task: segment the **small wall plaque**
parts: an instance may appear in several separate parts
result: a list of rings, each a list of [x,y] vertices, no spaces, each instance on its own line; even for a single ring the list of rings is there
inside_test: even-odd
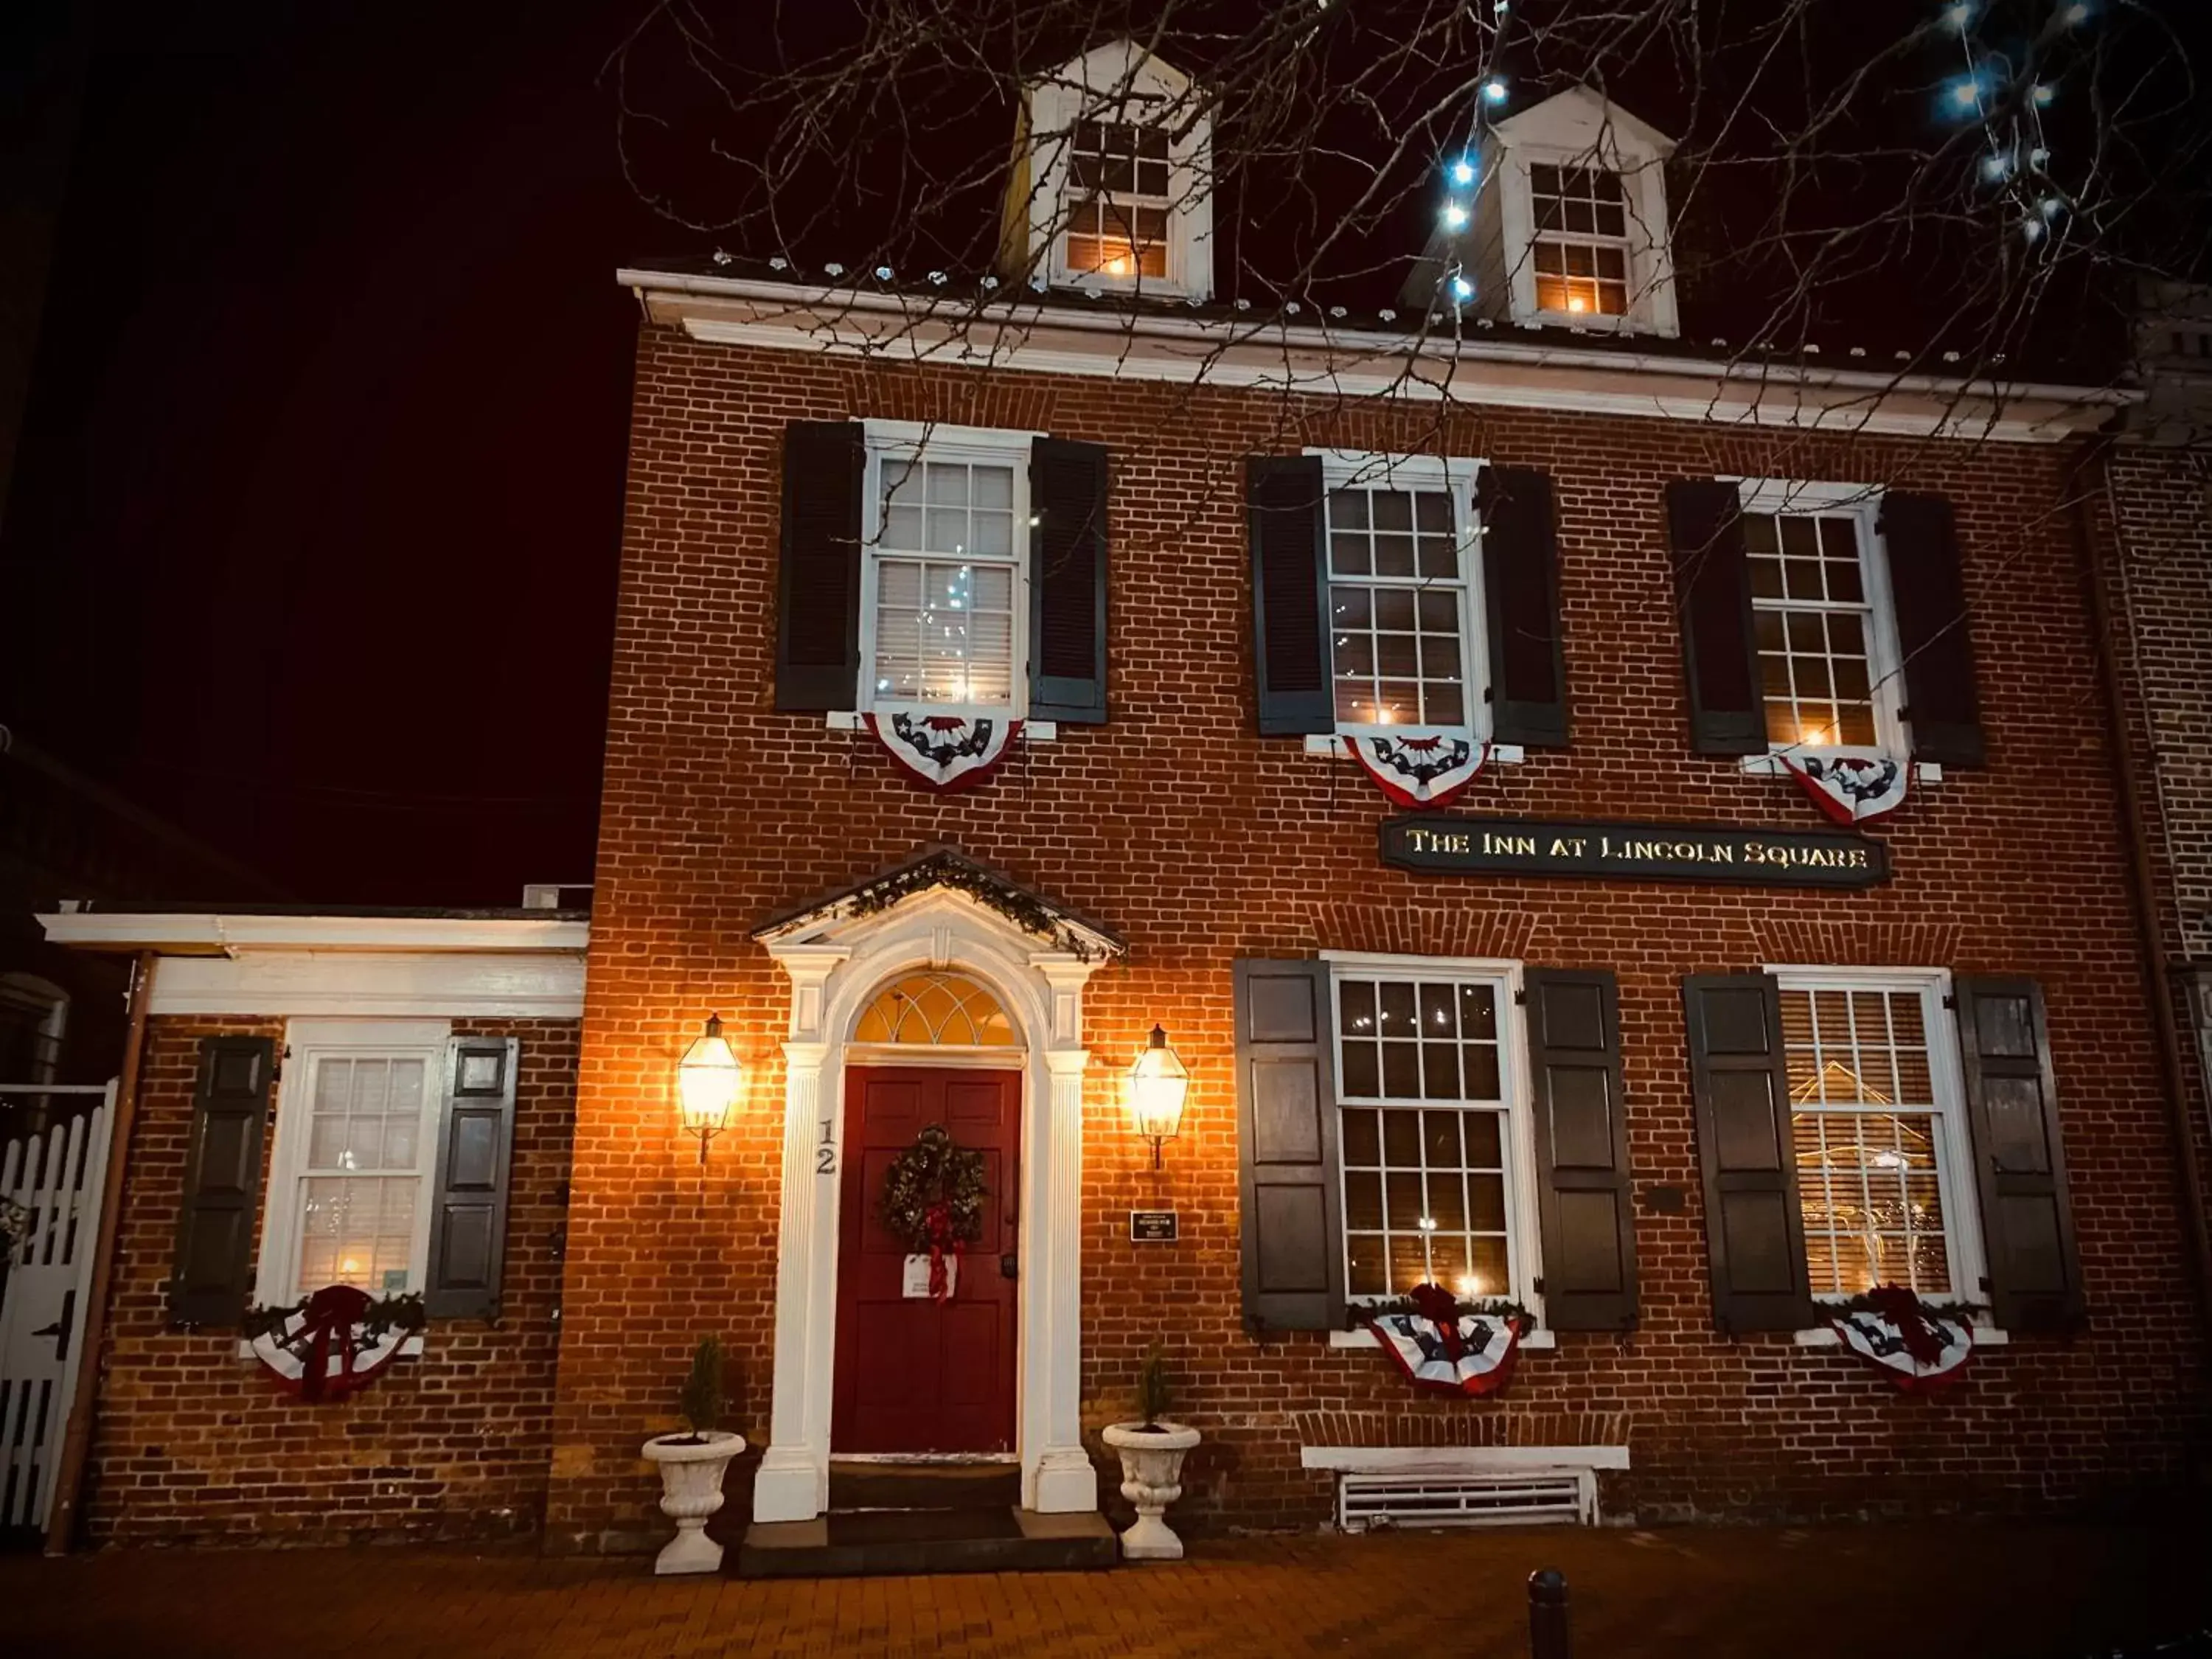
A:
[[[1179,1241],[1179,1212],[1172,1210],[1133,1210],[1129,1212],[1131,1241],[1139,1243],[1175,1243]]]
[[[907,1255],[904,1259],[902,1287],[903,1299],[927,1298],[930,1293],[930,1256],[926,1252]],[[955,1294],[960,1258],[948,1252],[944,1258],[947,1297]]]

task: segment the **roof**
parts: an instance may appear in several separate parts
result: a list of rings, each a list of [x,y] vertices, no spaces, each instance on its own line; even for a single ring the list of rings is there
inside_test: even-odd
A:
[[[836,921],[886,911],[905,899],[941,889],[960,892],[1000,915],[1023,930],[1085,959],[1125,953],[1127,942],[1114,931],[990,868],[953,847],[930,847],[857,883],[773,915],[753,931],[752,938],[764,942],[776,940]]]
[[[235,956],[243,951],[416,951],[582,953],[589,939],[588,911],[507,908],[476,910],[354,907],[226,906],[219,908],[154,905],[106,910],[87,906],[38,916],[49,942],[88,951],[134,953],[146,950],[167,956]]]

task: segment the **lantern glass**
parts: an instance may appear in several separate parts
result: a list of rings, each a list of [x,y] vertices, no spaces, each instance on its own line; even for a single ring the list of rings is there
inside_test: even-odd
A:
[[[719,1017],[709,1017],[704,1033],[690,1046],[678,1066],[679,1109],[684,1130],[708,1137],[721,1132],[738,1094],[743,1077],[742,1065],[722,1035]]]
[[[1149,1042],[1130,1072],[1130,1104],[1136,1131],[1141,1138],[1158,1143],[1177,1137],[1188,1085],[1188,1071],[1167,1042],[1164,1028],[1155,1025]]]

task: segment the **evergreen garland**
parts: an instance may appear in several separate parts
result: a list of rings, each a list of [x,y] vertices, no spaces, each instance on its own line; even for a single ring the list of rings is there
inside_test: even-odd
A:
[[[1906,1287],[1879,1285],[1871,1290],[1839,1301],[1816,1301],[1816,1311],[1825,1319],[1838,1318],[1851,1313],[1869,1313],[1885,1319],[1890,1316],[1887,1299],[1902,1291],[1912,1295]],[[1971,1327],[1978,1316],[1990,1311],[1986,1305],[1962,1300],[1936,1302],[1915,1296],[1922,1317],[1929,1321],[1945,1319]]]
[[[1460,1317],[1484,1317],[1511,1320],[1523,1336],[1535,1326],[1535,1316],[1528,1308],[1512,1298],[1496,1297],[1455,1301],[1455,1314]],[[1426,1312],[1408,1296],[1389,1300],[1347,1304],[1344,1325],[1346,1330],[1362,1330],[1370,1322],[1389,1316],[1428,1317]]]
[[[876,1211],[887,1230],[915,1254],[930,1249],[933,1243],[972,1243],[981,1235],[985,1159],[981,1152],[958,1146],[943,1126],[931,1123],[920,1132],[914,1145],[900,1154],[889,1167]],[[945,1209],[947,1231],[942,1240],[933,1238],[929,1212],[941,1206]]]
[[[1067,927],[1059,913],[1028,894],[1009,887],[1007,884],[957,854],[939,852],[862,887],[843,902],[844,913],[859,918],[890,908],[906,897],[946,886],[968,895],[1024,930],[1085,961],[1097,959],[1103,953]]]
[[[422,1333],[428,1323],[422,1292],[416,1291],[387,1296],[370,1302],[357,1327],[363,1338],[373,1344],[395,1328],[410,1334]],[[295,1304],[247,1308],[240,1317],[240,1335],[248,1340],[264,1335],[282,1335],[285,1322],[306,1316],[310,1298],[303,1296]]]

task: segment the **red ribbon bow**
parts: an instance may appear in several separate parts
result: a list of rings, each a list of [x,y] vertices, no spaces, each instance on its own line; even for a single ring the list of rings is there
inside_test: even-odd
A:
[[[951,1294],[945,1265],[945,1249],[949,1243],[956,1261],[963,1256],[964,1244],[954,1233],[949,1203],[940,1202],[928,1206],[923,1218],[929,1239],[930,1267],[929,1294],[933,1300],[943,1302]]]

